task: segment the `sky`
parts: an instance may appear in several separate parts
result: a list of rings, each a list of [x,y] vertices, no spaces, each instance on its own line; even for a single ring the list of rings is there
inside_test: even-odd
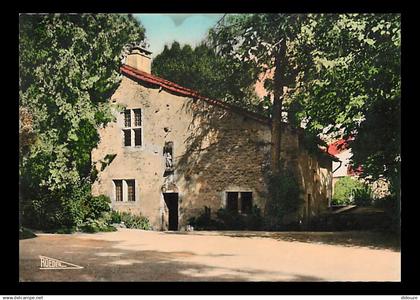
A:
[[[165,44],[171,45],[173,41],[178,41],[181,45],[188,44],[195,46],[201,42],[205,38],[208,31],[211,28],[216,24],[223,15],[224,14],[133,14],[134,17],[142,23],[146,30],[146,37],[147,41],[150,45],[150,51],[152,51],[152,58],[161,53]]]

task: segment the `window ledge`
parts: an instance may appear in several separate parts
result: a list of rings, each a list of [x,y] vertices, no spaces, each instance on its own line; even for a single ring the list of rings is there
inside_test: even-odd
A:
[[[123,149],[129,151],[144,150],[145,147],[143,146],[123,146]]]

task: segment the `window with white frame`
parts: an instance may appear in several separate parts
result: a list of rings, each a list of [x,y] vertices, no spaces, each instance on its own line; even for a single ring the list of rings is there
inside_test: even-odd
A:
[[[241,213],[250,213],[252,209],[252,192],[246,192],[228,191],[230,192],[226,192],[226,208],[227,210],[236,212]]]
[[[126,109],[124,112],[124,125],[122,130],[123,134],[123,141],[125,147],[137,147],[142,146],[142,113],[141,109]]]
[[[114,193],[115,197],[114,198],[116,202],[135,202],[136,200],[136,187],[135,180],[131,179],[120,179],[116,180],[113,180],[114,186]]]

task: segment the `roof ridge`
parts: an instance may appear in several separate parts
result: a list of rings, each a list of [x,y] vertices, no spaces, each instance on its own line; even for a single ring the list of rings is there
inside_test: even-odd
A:
[[[233,111],[239,113],[243,114],[259,122],[267,125],[271,124],[271,120],[267,117],[258,113],[250,111],[238,106],[223,101],[218,99],[212,99],[208,97],[202,95],[197,91],[187,88],[170,81],[154,75],[136,69],[132,67],[127,65],[123,65],[120,69],[124,74],[146,82],[158,85],[168,90],[182,95],[200,99],[208,102],[211,104],[219,106]]]

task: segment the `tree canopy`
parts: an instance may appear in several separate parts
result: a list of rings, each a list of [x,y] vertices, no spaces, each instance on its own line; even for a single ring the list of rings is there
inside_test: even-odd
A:
[[[112,118],[108,101],[118,84],[120,76],[119,71],[122,47],[128,43],[143,40],[145,30],[131,15],[105,14],[68,14],[28,15],[22,14],[20,18],[19,37],[19,105],[22,112],[20,117],[22,125],[30,123],[31,136],[37,137],[29,143],[22,143],[20,156],[20,193],[24,200],[30,204],[47,199],[55,199],[56,207],[60,208],[60,195],[66,195],[68,202],[82,193],[90,191],[89,175],[91,170],[90,154],[98,141],[98,127],[107,123]]]
[[[300,122],[305,120],[307,129],[317,133],[321,132],[355,138],[349,143],[353,154],[352,161],[355,166],[361,166],[363,171],[362,176],[375,181],[382,177],[388,179],[394,188],[399,189],[400,142],[401,64],[400,16],[396,14],[341,14],[339,15],[310,15],[307,24],[302,27],[301,35],[296,46],[298,53],[297,61],[301,64],[301,80],[293,97],[295,119]]]
[[[254,111],[264,112],[255,94],[253,87],[255,75],[248,66],[235,59],[229,59],[225,57],[217,55],[214,49],[203,43],[193,49],[190,45],[184,45],[183,47],[176,41],[169,46],[165,45],[164,50],[154,58],[152,65],[152,73],[186,87],[196,90],[206,97],[217,99],[221,99],[227,102],[236,104]]]
[[[174,43],[171,48],[165,47],[164,51],[154,60],[153,69],[156,74],[197,90],[211,97],[226,99],[233,95],[234,103],[249,108],[247,93],[238,93],[238,91],[251,91],[259,75],[274,69],[274,76],[264,78],[264,86],[270,95],[264,99],[260,99],[259,111],[272,117],[272,163],[279,161],[280,141],[280,122],[285,119],[294,126],[304,126],[309,137],[323,136],[330,139],[354,137],[350,144],[353,154],[352,162],[356,167],[360,165],[367,180],[386,178],[395,190],[399,190],[400,162],[400,134],[401,52],[400,14],[242,14],[238,15],[226,15],[209,33],[207,44],[193,49],[189,46],[180,47],[179,43]],[[322,140],[314,138],[318,143]]]
[[[399,189],[400,135],[400,97],[401,89],[400,66],[400,15],[394,14],[248,14],[244,15],[229,15],[211,33],[213,44],[221,55],[238,57],[243,61],[252,62],[256,73],[275,68],[274,78],[266,78],[265,87],[271,92],[274,103],[271,113],[274,127],[279,120],[279,111],[287,111],[287,121],[297,126],[303,125],[311,135],[328,134],[333,137],[355,137],[351,144],[354,164],[363,168],[363,176],[373,180],[383,177],[387,178],[395,188]],[[279,104],[276,111],[276,100]]]
[[[275,69],[273,78],[265,78],[264,87],[272,93],[273,104],[270,112],[271,118],[271,172],[277,175],[280,171],[280,160],[281,128],[283,105],[284,99],[288,97],[289,90],[295,85],[297,73],[293,61],[293,45],[298,36],[301,27],[307,19],[306,15],[296,14],[245,14],[241,15],[229,15],[214,28],[210,32],[210,41],[220,55],[231,58],[239,59],[242,63],[247,64],[254,74],[258,75],[268,70]]]

